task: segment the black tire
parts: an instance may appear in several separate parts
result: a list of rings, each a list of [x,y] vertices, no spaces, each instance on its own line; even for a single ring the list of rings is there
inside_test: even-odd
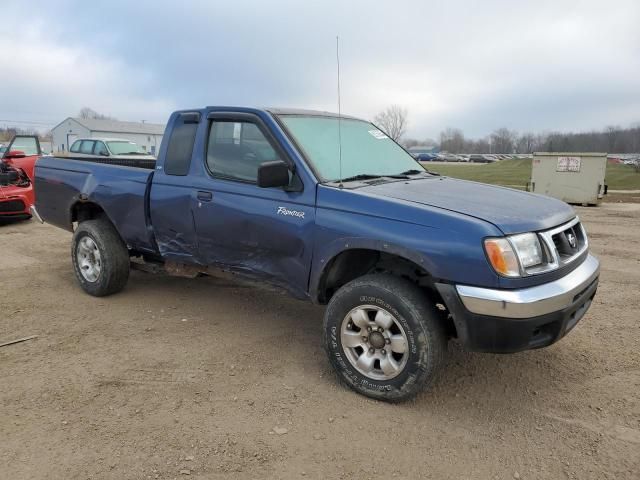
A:
[[[93,296],[100,297],[110,295],[121,291],[125,286],[128,280],[130,267],[130,259],[128,250],[115,228],[109,220],[104,218],[82,221],[75,231],[73,236],[71,252],[75,275],[84,291]],[[81,271],[78,258],[78,248],[84,237],[89,237],[94,243],[99,253],[100,259],[100,271],[96,279],[92,281],[88,280]]]
[[[388,274],[373,274],[358,278],[341,287],[332,297],[325,312],[324,323],[324,345],[330,361],[341,381],[357,392],[369,397],[390,402],[404,401],[411,398],[432,382],[444,360],[447,347],[447,339],[442,319],[436,308],[421,289],[407,280]],[[376,379],[371,376],[359,372],[353,361],[356,350],[343,348],[341,334],[344,321],[350,327],[359,331],[346,316],[362,305],[365,310],[371,305],[391,314],[404,331],[406,340],[406,359],[403,367],[395,377],[388,379]],[[385,353],[385,350],[370,350],[368,352]],[[387,350],[386,354],[396,354]],[[381,366],[379,359],[376,365]],[[367,337],[373,342],[373,337]],[[375,346],[369,343],[370,348]]]

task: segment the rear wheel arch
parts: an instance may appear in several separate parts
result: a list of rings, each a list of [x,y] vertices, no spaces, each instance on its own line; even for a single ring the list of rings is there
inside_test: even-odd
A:
[[[89,201],[78,201],[71,207],[70,216],[72,231],[76,230],[78,225],[79,225],[83,222],[91,220],[101,220],[107,222],[112,226],[113,230],[124,244],[128,243],[122,238],[115,224],[111,219],[107,212],[97,203]]]
[[[96,219],[104,217],[111,221],[103,208],[97,203],[89,201],[77,201],[70,207],[70,219],[71,223],[80,223],[84,221]]]

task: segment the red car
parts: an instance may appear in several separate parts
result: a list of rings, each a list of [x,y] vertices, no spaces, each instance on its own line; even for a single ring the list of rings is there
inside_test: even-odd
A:
[[[30,209],[35,200],[34,196],[33,183],[35,162],[41,155],[40,145],[37,136],[16,135],[0,157],[0,222],[8,220],[21,219],[29,219],[31,215]]]

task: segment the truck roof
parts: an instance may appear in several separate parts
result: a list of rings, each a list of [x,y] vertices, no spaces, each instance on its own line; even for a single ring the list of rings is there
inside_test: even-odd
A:
[[[77,138],[76,141],[87,140],[95,141],[112,142],[125,142],[136,143],[128,139],[113,137],[80,137],[82,138]]]
[[[324,111],[304,109],[286,108],[265,108],[265,110],[273,114],[278,115],[294,115],[309,116],[328,117],[332,117],[336,118],[339,116],[337,113]],[[360,118],[354,117],[349,115],[341,114],[340,113],[340,117],[346,119],[361,120]]]

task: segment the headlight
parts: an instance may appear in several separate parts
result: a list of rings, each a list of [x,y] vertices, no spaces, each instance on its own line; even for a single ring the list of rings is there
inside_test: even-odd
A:
[[[508,237],[512,244],[523,268],[526,268],[541,264],[543,260],[542,253],[542,249],[540,243],[536,234],[532,233],[526,233]]]
[[[510,236],[505,238],[489,238],[484,241],[484,247],[488,258],[495,271],[501,275],[509,277],[520,277],[521,273],[524,269],[538,265],[543,262],[543,257],[542,248],[536,234],[532,233],[527,233]]]

